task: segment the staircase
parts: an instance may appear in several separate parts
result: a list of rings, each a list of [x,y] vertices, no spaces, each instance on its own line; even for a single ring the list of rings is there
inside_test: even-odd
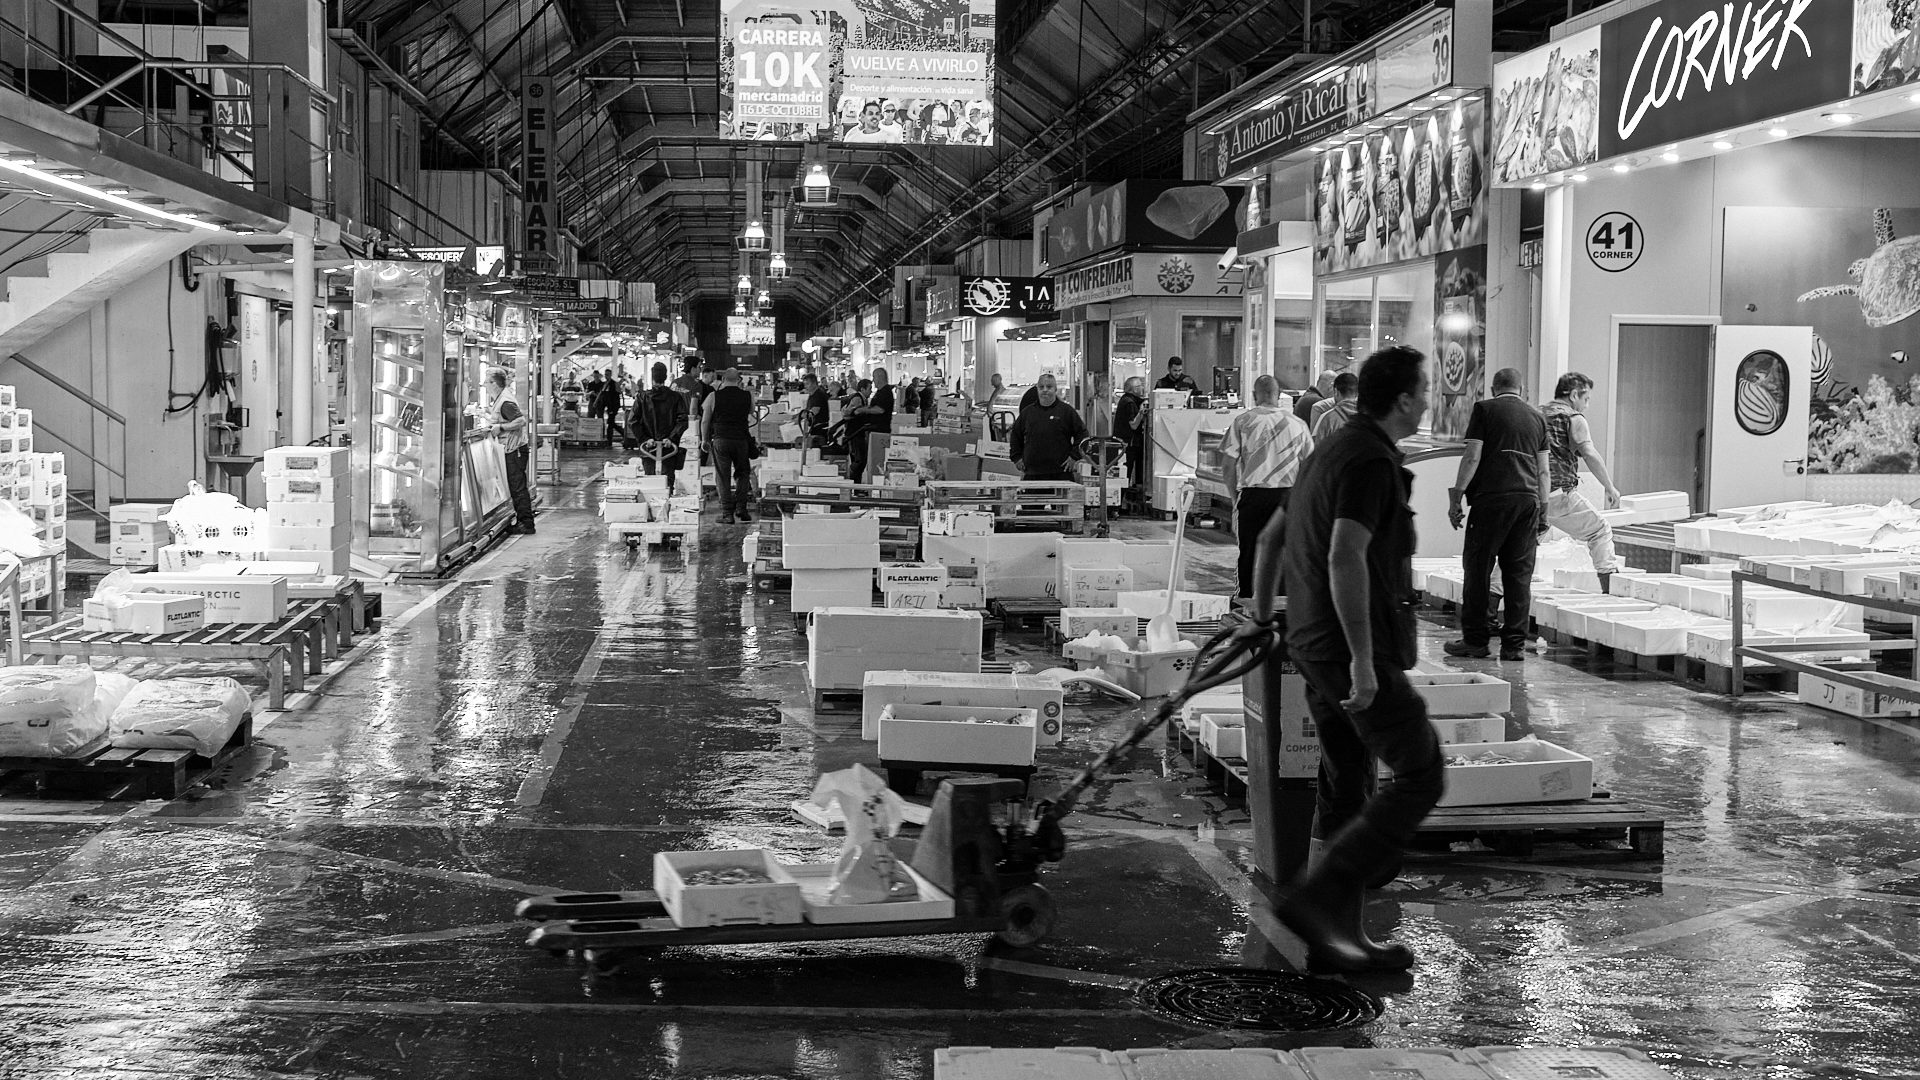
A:
[[[5,301],[0,303],[0,356],[23,349],[85,313],[96,304],[115,295],[132,282],[189,250],[203,234],[197,232],[102,227],[93,229],[68,248],[17,267],[4,281]]]
[[[108,560],[111,552],[111,524],[103,512],[105,508],[96,509],[95,492],[90,490],[75,491],[70,489],[68,493],[67,552],[70,559]]]

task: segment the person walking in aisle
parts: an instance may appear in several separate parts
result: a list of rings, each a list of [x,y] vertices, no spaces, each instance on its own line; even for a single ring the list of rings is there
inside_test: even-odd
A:
[[[861,418],[858,453],[852,456],[858,465],[851,478],[855,483],[862,482],[869,456],[868,449],[871,433],[891,433],[893,415],[896,410],[895,390],[889,383],[888,373],[882,368],[875,368],[871,374],[872,391],[863,395],[865,403],[857,412]]]
[[[934,425],[937,408],[937,393],[934,380],[929,379],[921,387],[918,400],[919,426],[931,429]]]
[[[618,420],[623,401],[620,381],[610,375],[603,380],[598,395],[597,407],[605,422],[606,444],[607,449],[613,449],[616,436],[621,430]]]
[[[1314,441],[1303,421],[1277,406],[1280,393],[1279,383],[1272,375],[1261,375],[1253,385],[1253,406],[1237,415],[1222,438],[1219,450],[1224,462],[1226,487],[1234,493],[1234,531],[1239,550],[1238,569],[1239,596],[1250,597],[1253,589],[1256,557],[1262,532],[1277,512],[1285,510],[1303,463],[1313,451]]]
[[[488,380],[492,390],[492,399],[489,404],[489,421],[492,434],[500,440],[505,456],[509,493],[517,521],[514,533],[535,534],[535,522],[528,477],[530,452],[528,433],[529,418],[524,414],[509,389],[509,378],[505,371],[495,370],[489,373]]]
[[[1337,376],[1333,371],[1323,371],[1318,377],[1313,385],[1296,397],[1293,407],[1294,414],[1311,427],[1313,419],[1313,410],[1317,404],[1332,396]]]
[[[1449,521],[1454,529],[1466,528],[1462,561],[1465,578],[1459,610],[1460,638],[1442,646],[1448,656],[1485,659],[1490,655],[1490,639],[1497,634],[1502,661],[1523,660],[1531,605],[1531,586],[1538,540],[1549,492],[1547,425],[1542,413],[1522,398],[1522,373],[1507,367],[1495,373],[1491,382],[1492,397],[1474,404],[1465,434],[1465,448],[1454,487],[1449,490]],[[1495,619],[1489,583],[1497,561],[1501,575],[1505,618]],[[1469,515],[1462,509],[1463,496],[1472,509]]]
[[[823,445],[826,433],[831,424],[829,409],[829,393],[821,387],[817,376],[809,373],[802,380],[803,389],[807,396],[805,411],[809,440],[812,446]]]
[[[686,453],[681,444],[689,424],[690,412],[686,399],[681,393],[667,385],[667,369],[665,363],[654,363],[650,371],[653,387],[636,398],[629,426],[630,444],[635,445],[648,441],[668,443],[672,448],[672,453],[659,460],[659,468],[666,476],[669,493],[673,493],[677,472],[684,463]],[[643,466],[647,475],[656,474],[656,459],[643,454]]]
[[[752,493],[752,419],[754,402],[751,394],[741,386],[738,370],[730,368],[721,375],[721,387],[707,398],[702,430],[709,456],[713,461],[719,495],[721,525],[753,520],[750,508]]]
[[[1034,405],[1021,411],[1010,432],[1009,453],[1012,461],[1027,481],[1072,481],[1071,462],[1082,457],[1080,444],[1087,436],[1086,426],[1072,406],[1058,398],[1056,378],[1049,373],[1042,375],[1036,385],[1038,402]]]
[[[1545,508],[1546,523],[1587,546],[1595,572],[1599,575],[1602,593],[1607,591],[1611,575],[1619,568],[1611,528],[1578,489],[1578,461],[1584,461],[1602,486],[1607,509],[1617,508],[1621,497],[1592,441],[1591,429],[1584,415],[1595,382],[1580,372],[1568,372],[1557,380],[1554,399],[1542,408],[1547,423],[1551,489]]]
[[[1146,396],[1146,386],[1144,377],[1135,376],[1124,380],[1122,397],[1115,407],[1113,419],[1113,434],[1124,440],[1131,500],[1144,504],[1145,500],[1146,437],[1151,406]]]
[[[1319,440],[1345,424],[1356,412],[1358,377],[1350,372],[1342,372],[1334,378],[1332,385],[1333,396],[1319,401],[1312,406],[1309,427],[1315,439]]]
[[[1313,837],[1320,850],[1275,907],[1278,918],[1307,943],[1309,968],[1335,971],[1404,970],[1415,960],[1405,945],[1374,942],[1364,927],[1365,888],[1398,869],[1404,846],[1444,791],[1444,762],[1425,704],[1404,673],[1417,661],[1411,566],[1415,543],[1410,476],[1396,443],[1416,433],[1428,407],[1429,383],[1423,353],[1406,346],[1392,346],[1371,355],[1359,369],[1358,418],[1329,437],[1308,460],[1286,510],[1263,532],[1249,621],[1238,633],[1256,639],[1273,632],[1275,597],[1284,578],[1287,601],[1287,647],[1305,682],[1307,702],[1322,751]],[[1375,784],[1376,758],[1393,779]]]

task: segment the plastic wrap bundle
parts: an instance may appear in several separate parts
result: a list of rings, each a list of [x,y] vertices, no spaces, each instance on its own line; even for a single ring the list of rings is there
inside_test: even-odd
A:
[[[85,667],[49,666],[0,667],[0,756],[55,757],[71,755],[106,734],[109,718],[136,683],[132,679],[113,673],[96,673]]]
[[[176,500],[165,518],[176,542],[225,551],[248,551],[261,549],[267,517],[265,511],[248,508],[232,495],[222,492],[208,492],[196,482],[189,485],[189,494]]]
[[[213,758],[229,740],[251,708],[250,698],[236,680],[220,677],[153,680],[139,683],[111,715],[109,736],[113,746],[125,748],[187,749]]]

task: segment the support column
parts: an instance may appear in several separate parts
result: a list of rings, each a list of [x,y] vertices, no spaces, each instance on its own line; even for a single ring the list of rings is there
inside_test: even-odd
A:
[[[288,376],[291,380],[290,413],[287,437],[291,445],[304,445],[313,440],[313,405],[316,380],[314,346],[314,297],[315,293],[314,242],[312,236],[296,235],[292,238],[291,345]]]

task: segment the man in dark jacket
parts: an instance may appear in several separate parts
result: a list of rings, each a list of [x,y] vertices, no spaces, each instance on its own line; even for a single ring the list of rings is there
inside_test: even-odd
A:
[[[1023,479],[1030,481],[1063,481],[1072,479],[1071,462],[1082,457],[1080,445],[1087,436],[1087,427],[1072,406],[1058,399],[1056,379],[1052,374],[1043,374],[1037,385],[1038,403],[1021,411],[1011,430],[1009,447],[1011,460],[1022,472]]]
[[[689,423],[690,412],[686,396],[667,385],[667,370],[665,364],[655,362],[650,371],[653,385],[636,400],[630,425],[630,447],[648,442],[665,443],[673,451],[660,460],[671,494],[677,472],[684,462],[685,452],[681,444]],[[642,454],[647,475],[655,475],[656,465],[654,457]],[[665,448],[656,445],[655,452]]]
[[[1123,385],[1123,394],[1114,411],[1113,422],[1113,434],[1125,440],[1129,483],[1135,500],[1144,502],[1144,473],[1146,461],[1146,438],[1150,416],[1144,378],[1136,376],[1127,379]]]
[[[803,414],[807,420],[807,429],[810,433],[811,445],[824,445],[827,429],[831,426],[829,396],[826,390],[822,388],[817,377],[811,373],[803,377],[803,388],[807,396],[806,407]]]

